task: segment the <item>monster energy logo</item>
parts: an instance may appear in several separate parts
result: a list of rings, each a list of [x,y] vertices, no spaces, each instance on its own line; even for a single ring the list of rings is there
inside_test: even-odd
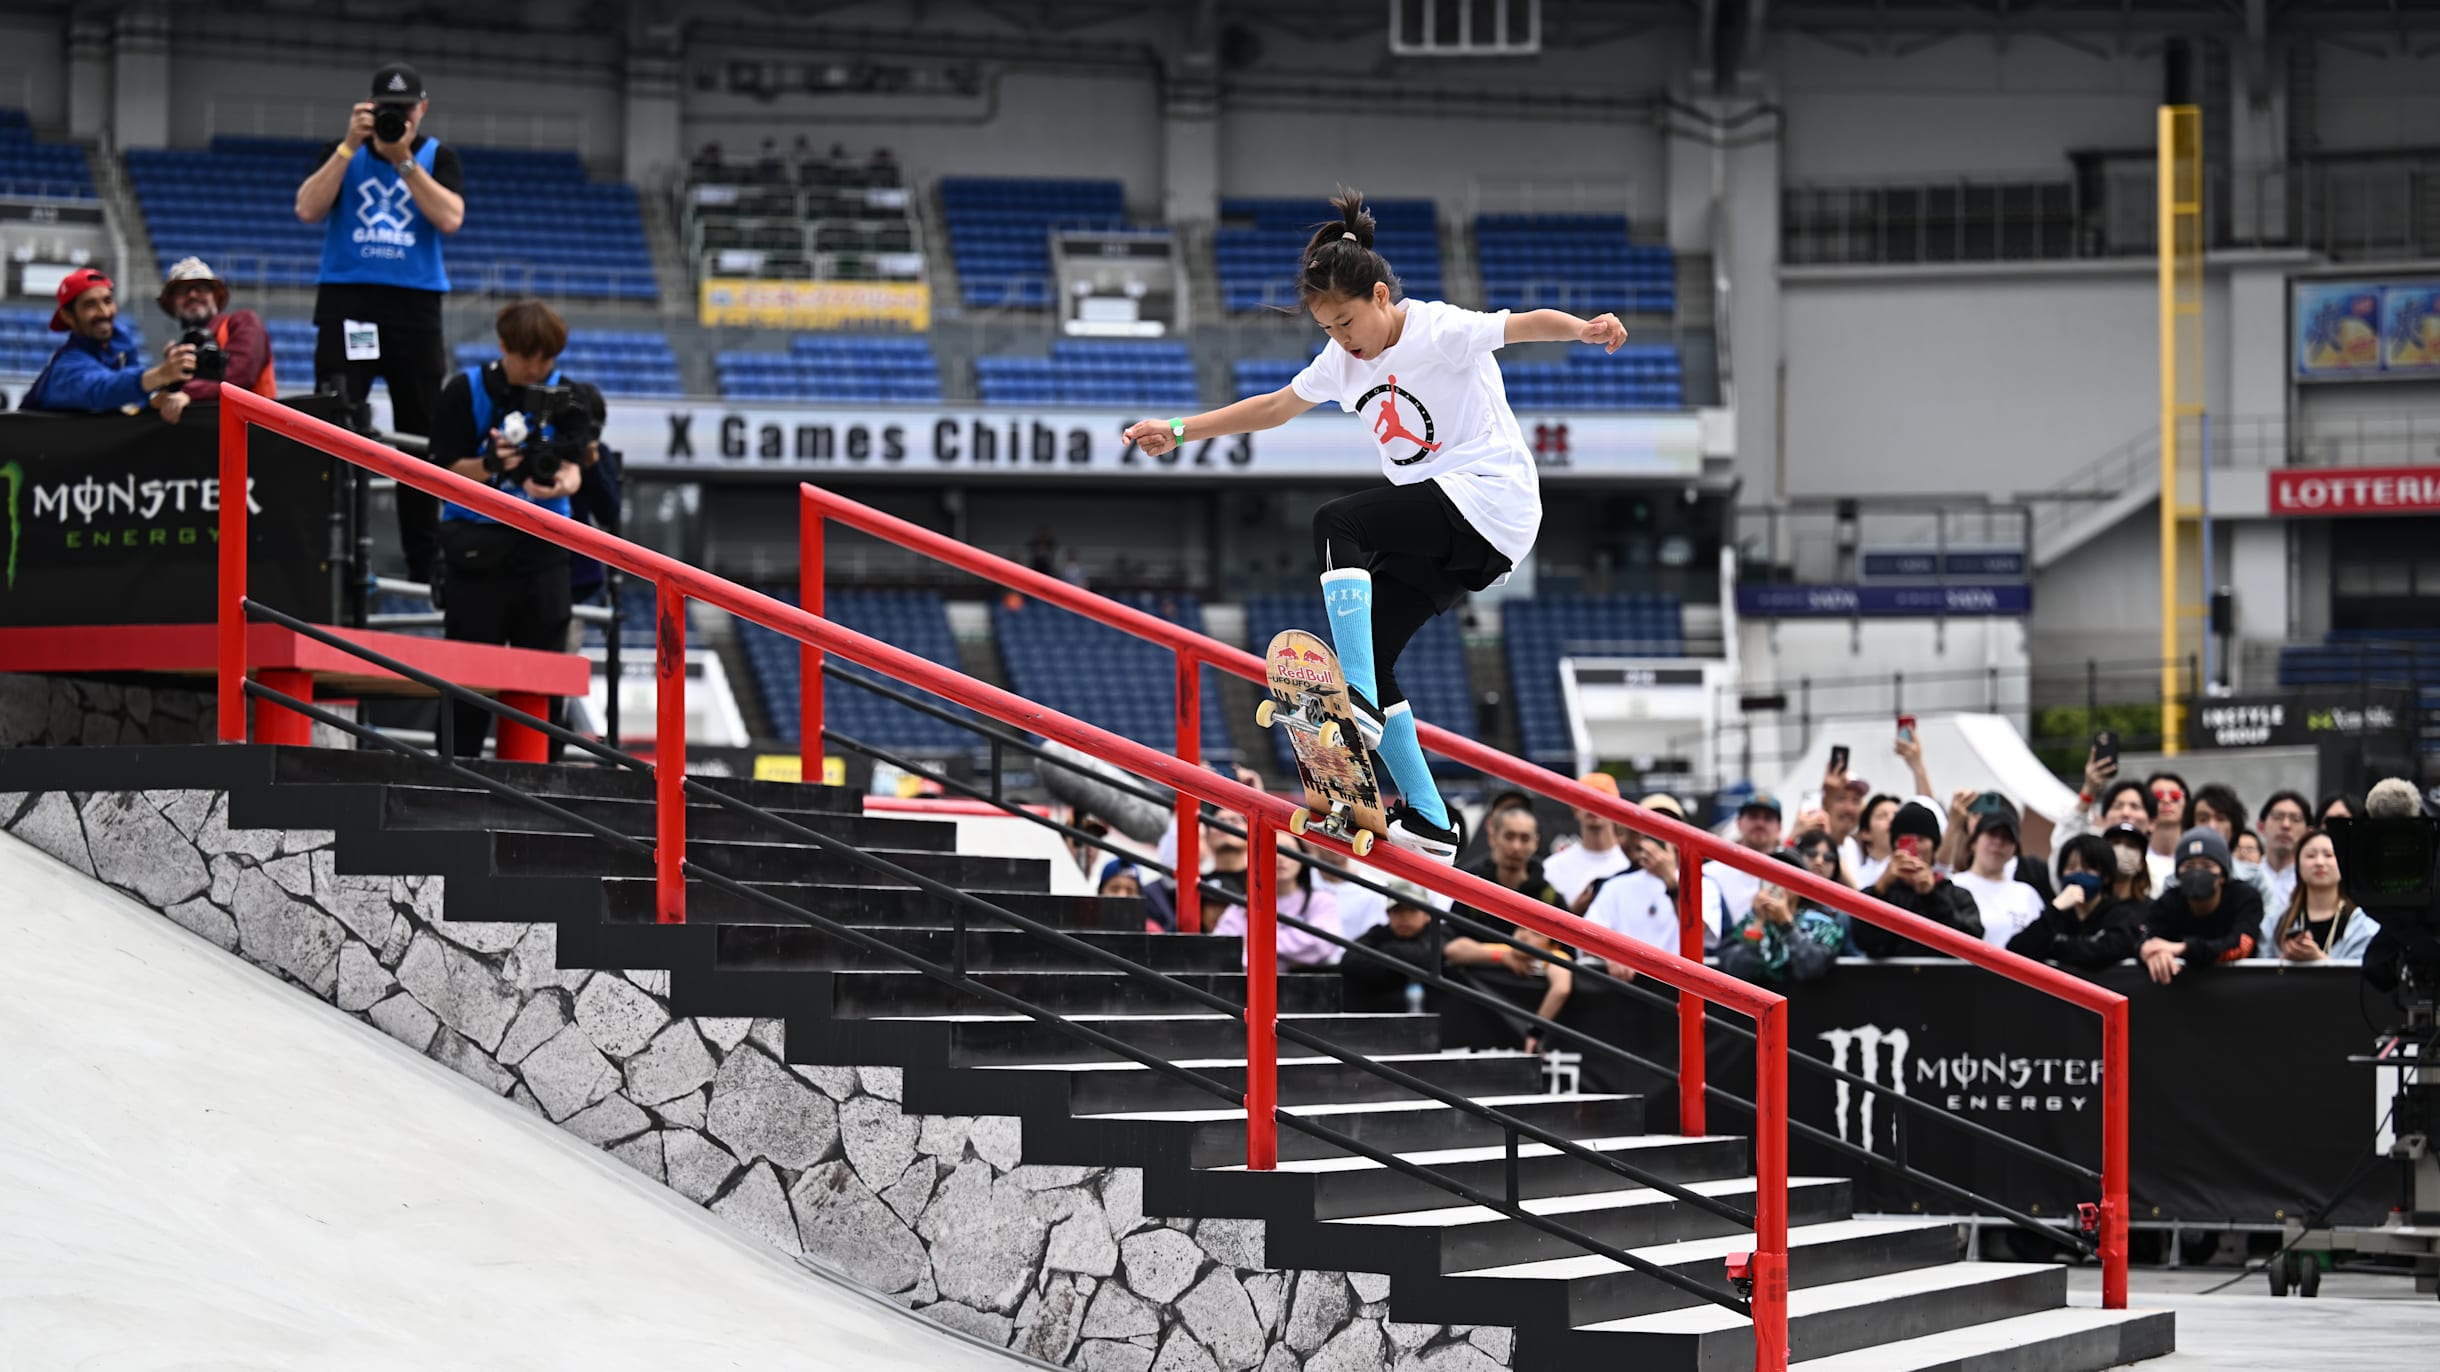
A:
[[[20,536],[20,523],[18,509],[18,497],[23,484],[23,473],[20,465],[13,461],[0,466],[0,481],[6,482],[9,537],[5,574],[5,586],[13,589]]]

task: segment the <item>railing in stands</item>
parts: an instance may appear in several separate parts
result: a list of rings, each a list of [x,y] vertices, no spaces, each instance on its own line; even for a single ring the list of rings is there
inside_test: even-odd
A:
[[[1681,958],[1702,962],[1701,862],[1713,859],[1783,887],[1818,904],[1904,935],[1932,950],[1973,964],[2101,1016],[2103,1031],[2101,1196],[2092,1220],[2107,1309],[2125,1309],[2127,1297],[2129,1010],[2125,996],[1926,919],[1430,724],[1418,722],[1421,742],[1435,753],[1527,791],[1597,814],[1674,846],[1679,870],[1678,908]],[[822,605],[825,525],[832,521],[1163,646],[1175,654],[1176,760],[1200,763],[1200,668],[1209,665],[1258,683],[1266,679],[1261,657],[807,483],[800,486],[800,601],[811,610]],[[1703,997],[1679,997],[1679,1132],[1704,1133],[1708,1088],[1704,1079],[1705,1014]],[[805,775],[820,775],[822,649],[803,641],[800,684]],[[1177,864],[1180,871],[1199,870],[1195,797],[1177,790]],[[1179,928],[1198,929],[1201,894],[1192,884],[1179,884]]]
[[[1753,1019],[1756,1050],[1754,1210],[1728,1212],[1754,1229],[1750,1298],[1719,1291],[1569,1229],[1546,1216],[1361,1143],[1277,1106],[1277,1043],[1282,1036],[1536,1140],[1650,1184],[1660,1183],[1531,1124],[1455,1095],[1278,1021],[1274,865],[1249,863],[1244,1005],[1175,982],[1178,991],[1247,1023],[1247,1066],[1242,1094],[950,970],[927,965],[919,970],[1242,1103],[1247,1115],[1247,1166],[1275,1169],[1282,1123],[1662,1280],[1751,1319],[1756,1368],[1779,1372],[1787,1366],[1787,1005],[1783,997],[1385,844],[1372,853],[1369,865],[1678,989],[1688,1002],[1712,1001]],[[525,714],[525,726],[654,775],[655,821],[651,844],[657,918],[683,923],[690,877],[754,899],[757,893],[686,856],[688,797],[752,809],[685,778],[684,604],[696,599],[801,641],[816,681],[821,655],[835,654],[1029,733],[1051,739],[1173,789],[1191,817],[1203,801],[1245,816],[1251,851],[1268,853],[1296,807],[1282,799],[1064,716],[820,618],[817,576],[806,608],[793,607],[251,394],[228,391],[220,415],[220,477],[224,489],[246,490],[249,430],[265,428],[651,582],[656,586],[656,735],[649,765]],[[247,597],[247,503],[231,499],[219,508],[218,715],[222,741],[245,742],[248,702],[346,728],[340,716],[248,677],[246,624],[256,617],[370,658],[364,647],[260,607]],[[766,815],[799,842],[815,845],[1046,938],[1059,932],[853,849],[842,841]],[[908,956],[807,910],[796,916],[887,957]],[[384,667],[457,699],[469,693],[392,661]],[[1101,949],[1090,955],[1133,976],[1172,980]],[[1188,703],[1203,653],[1179,640]],[[1688,829],[1682,842],[1696,853],[1728,848],[1716,838]],[[1178,870],[1196,871],[1190,824],[1183,826]],[[1347,846],[1315,835],[1309,841],[1338,857],[1353,857]],[[818,704],[808,716],[807,738],[820,740]],[[821,566],[818,527],[807,566]],[[601,834],[623,846],[645,847],[641,839]],[[518,713],[489,702],[505,722]],[[757,903],[792,909],[766,894]],[[1167,633],[1177,627],[1138,615]],[[987,556],[961,546],[958,557]]]

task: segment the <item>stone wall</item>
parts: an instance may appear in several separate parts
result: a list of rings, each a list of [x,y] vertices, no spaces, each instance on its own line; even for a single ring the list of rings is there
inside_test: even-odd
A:
[[[1260,1221],[1146,1217],[1139,1169],[1025,1164],[1017,1118],[904,1115],[897,1068],[788,1066],[778,1020],[672,1018],[665,972],[560,970],[553,925],[452,924],[440,918],[442,879],[337,875],[330,832],[230,830],[224,795],[202,791],[0,794],[0,828],[145,903],[185,928],[345,1011],[595,1145],[797,1260],[826,1267],[944,1324],[1049,1364],[1096,1372],[1376,1372],[1488,1372],[1509,1363],[1510,1330],[1391,1323],[1385,1276],[1265,1270]]]
[[[0,673],[0,747],[156,745],[211,743],[217,741],[217,690],[208,682],[200,686],[121,683],[44,674]],[[313,747],[353,748],[357,741],[346,732],[315,721],[312,727]],[[347,715],[353,708],[345,703],[322,702],[323,708]]]

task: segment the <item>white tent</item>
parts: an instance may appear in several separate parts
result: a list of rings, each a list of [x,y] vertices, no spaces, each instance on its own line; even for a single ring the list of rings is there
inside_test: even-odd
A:
[[[2001,715],[1956,712],[1918,716],[1917,729],[1931,783],[1944,811],[1950,793],[1967,787],[2004,793],[2026,813],[2028,832],[2021,836],[2028,851],[2048,851],[2048,829],[2075,808],[2077,791],[2058,780],[2031,751],[2013,723]],[[1839,717],[1815,723],[1808,749],[1786,769],[1776,789],[1792,823],[1797,808],[1818,803],[1821,783],[1832,745],[1845,743],[1850,751],[1849,775],[1866,779],[1875,791],[1909,796],[1915,789],[1905,762],[1894,753],[1895,721],[1891,716]],[[2046,822],[2036,833],[2035,816]]]

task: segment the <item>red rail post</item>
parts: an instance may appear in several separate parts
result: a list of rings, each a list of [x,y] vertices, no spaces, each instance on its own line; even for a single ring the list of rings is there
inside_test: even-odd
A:
[[[800,642],[800,747],[801,783],[809,785],[822,784],[825,772],[823,650],[809,642]],[[825,515],[808,489],[800,487],[800,604],[809,614],[823,615],[825,579]]]
[[[313,724],[310,717],[269,699],[255,702],[252,735],[257,743],[303,747],[311,745]],[[264,687],[307,702],[313,701],[314,678],[311,672],[280,668],[265,668],[255,675]]]
[[[1754,1152],[1756,1162],[1755,1239],[1751,1265],[1753,1287],[1750,1303],[1757,1372],[1785,1372],[1789,1358],[1787,1319],[1788,1289],[1787,1004],[1784,1000],[1767,1006],[1755,1015],[1756,1053]]]
[[[2128,1299],[2129,1061],[2129,1003],[2123,999],[2102,1011],[2104,1070],[2102,1109],[2103,1150],[2101,1211],[2098,1238],[2103,1277],[2103,1304],[2106,1309],[2126,1309]]]
[[[684,861],[686,837],[684,783],[686,760],[684,594],[666,578],[656,583],[656,720],[654,765],[656,800],[656,916],[659,923],[685,923]]]
[[[1277,1166],[1276,1107],[1276,842],[1274,825],[1266,819],[1248,815],[1247,918],[1244,945],[1246,984],[1247,1050],[1245,1104],[1247,1115],[1247,1169],[1272,1170]]]
[[[1201,933],[1199,801],[1182,789],[1176,793],[1176,870],[1178,894],[1176,912],[1179,933]],[[1175,650],[1174,712],[1176,729],[1175,756],[1189,765],[1200,766],[1200,723],[1199,660],[1182,646]]]
[[[247,672],[246,622],[241,603],[248,591],[247,526],[247,439],[249,430],[243,407],[224,404],[220,414],[219,493],[238,492],[236,500],[220,499],[217,596],[218,662],[218,735],[222,742],[244,742],[247,736],[244,682]]]
[[[1699,1135],[1706,1132],[1705,1002],[1701,997],[1681,992],[1678,1000],[1679,1038],[1678,1126],[1681,1135]],[[1678,870],[1677,910],[1680,936],[1679,955],[1699,964],[1704,956],[1702,868],[1699,852],[1684,844],[1676,846]]]
[[[549,761],[549,737],[540,730],[504,717],[497,721],[496,755],[500,760],[538,763]],[[499,698],[503,705],[547,720],[550,715],[550,698],[539,693],[522,691],[502,691]]]

